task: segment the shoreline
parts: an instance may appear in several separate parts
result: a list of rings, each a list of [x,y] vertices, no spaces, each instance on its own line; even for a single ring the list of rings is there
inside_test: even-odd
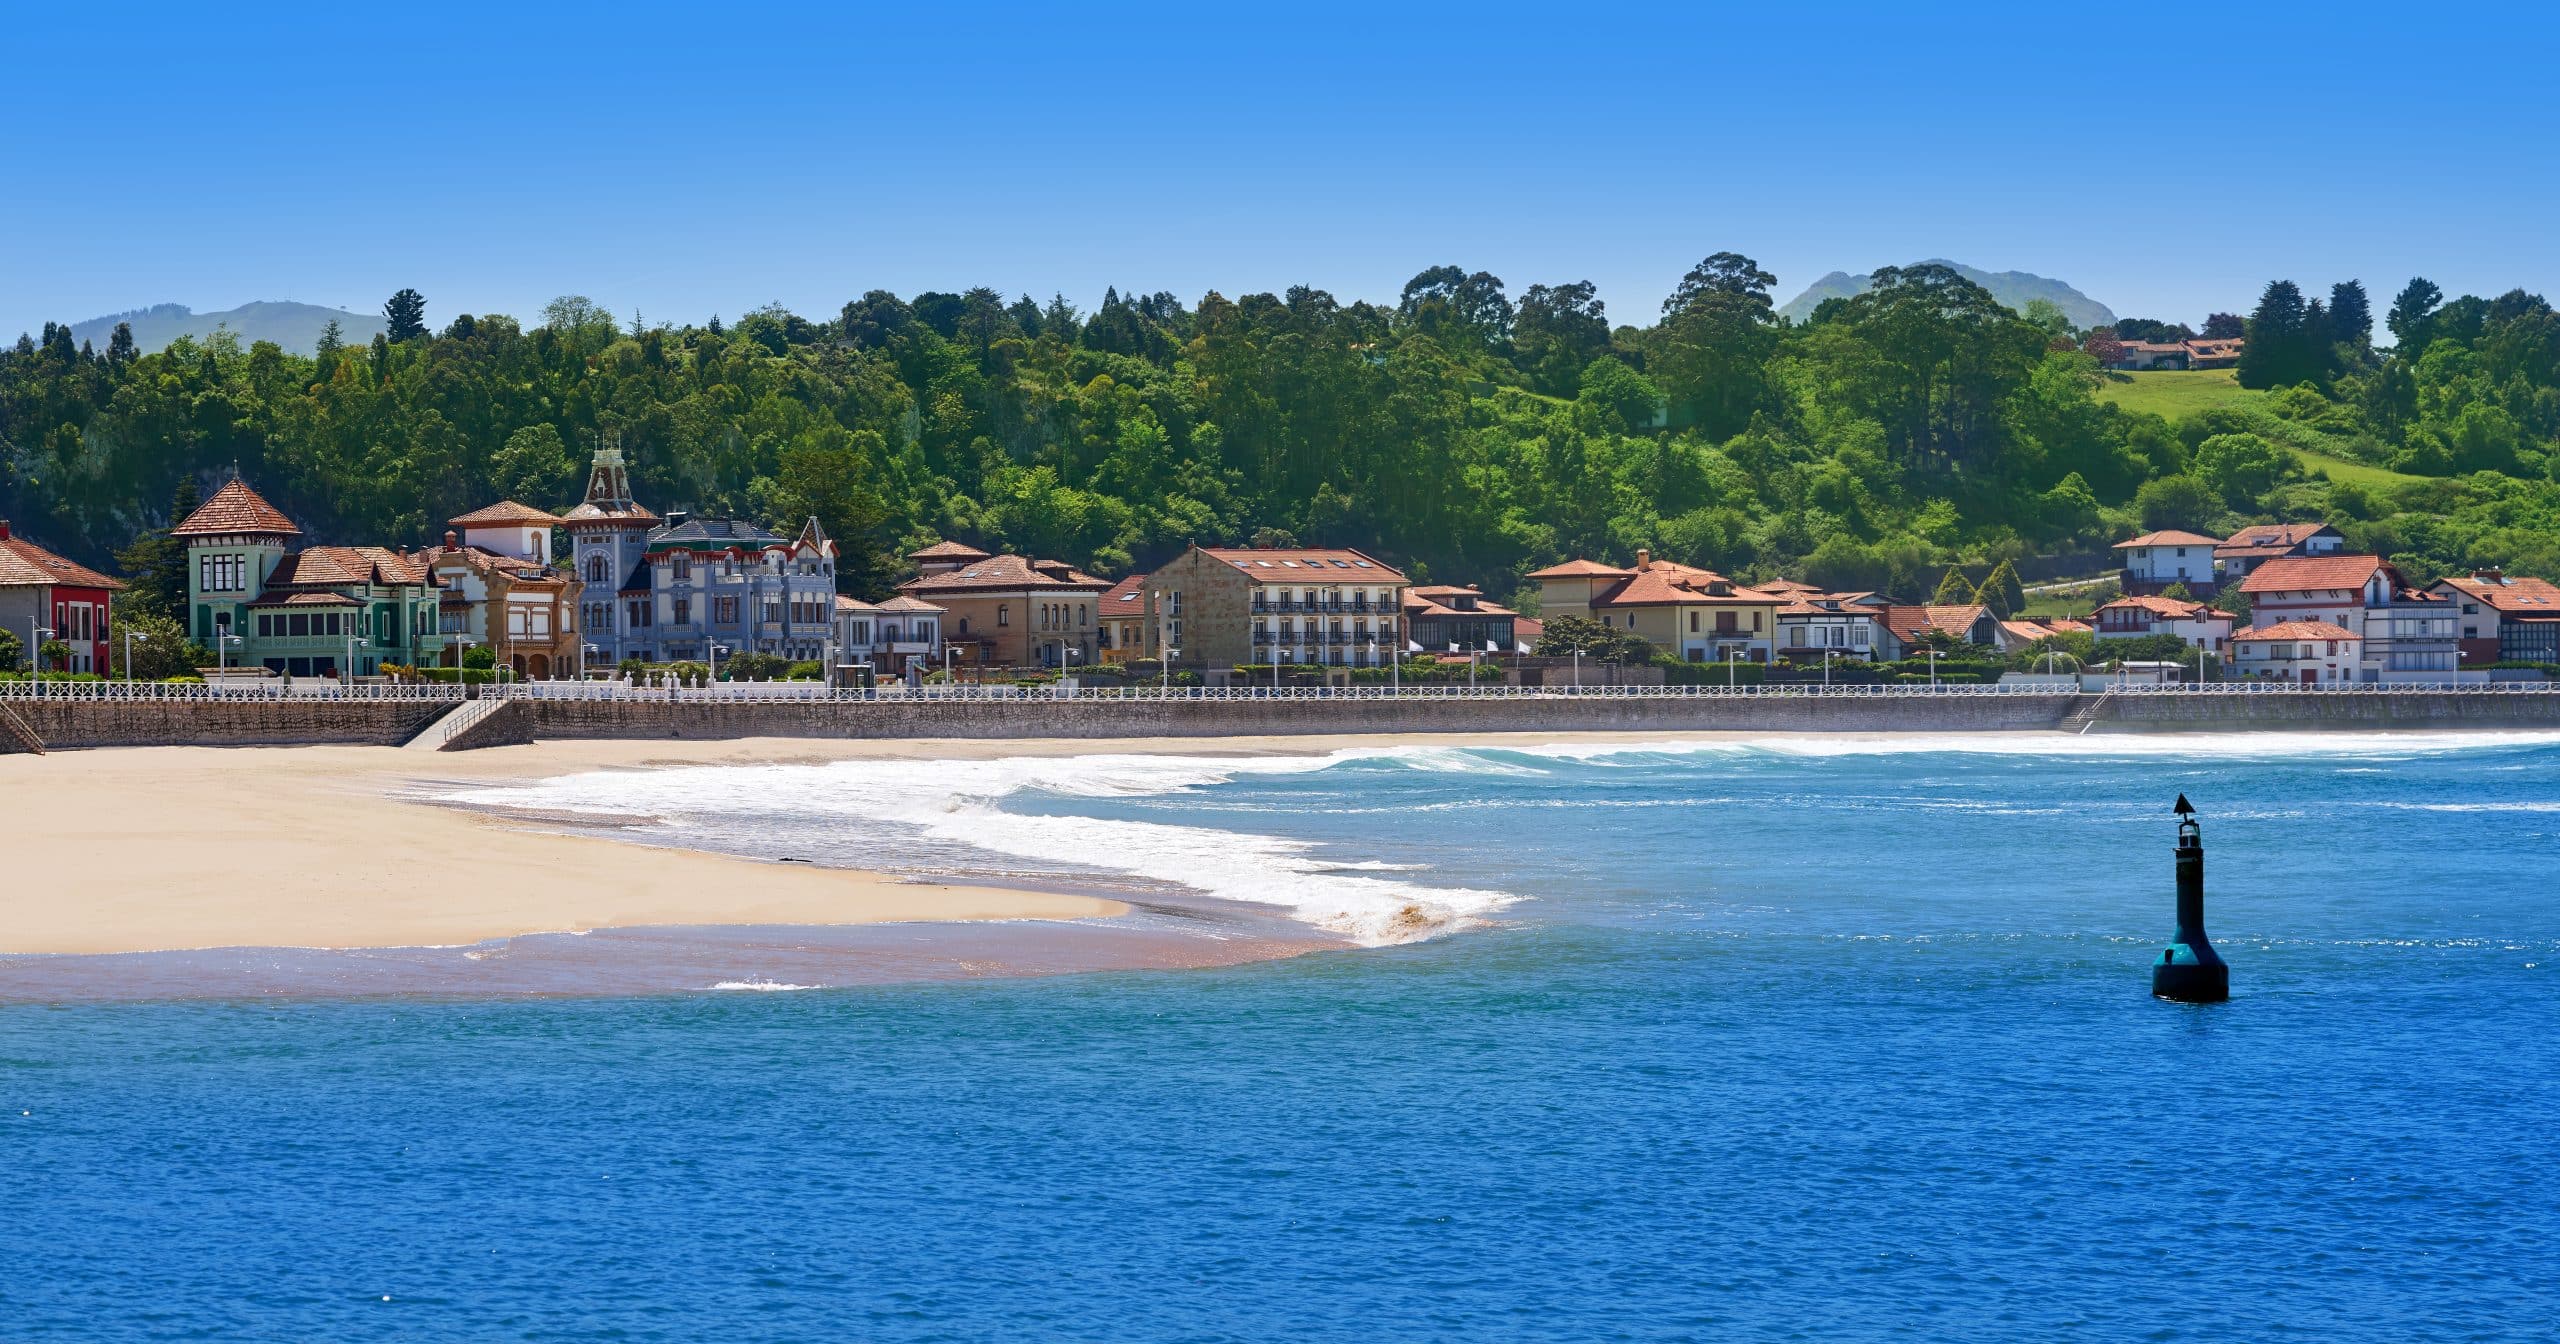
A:
[[[0,810],[39,842],[19,847],[0,895],[0,1001],[289,994],[646,992],[651,990],[803,988],[1098,970],[1224,966],[1362,945],[1286,911],[1213,898],[1165,900],[1068,877],[937,881],[854,868],[776,861],[640,838],[645,817],[514,809],[433,795],[596,772],[861,761],[954,762],[1097,756],[1318,757],[1381,749],[1746,744],[1808,750],[2174,751],[2234,740],[2230,733],[2072,736],[2034,729],[1933,735],[1884,732],[1426,733],[1209,738],[576,740],[433,755],[379,747],[139,747],[0,758]]]

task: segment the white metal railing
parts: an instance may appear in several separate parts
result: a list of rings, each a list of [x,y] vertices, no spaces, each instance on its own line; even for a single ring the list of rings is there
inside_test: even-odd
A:
[[[0,680],[0,698],[127,702],[281,700],[450,702],[470,698],[606,701],[743,702],[1120,702],[1537,700],[1788,699],[1882,699],[2091,695],[2365,697],[2414,693],[2461,696],[2560,696],[2560,682],[2494,682],[2301,685],[2297,683],[2113,684],[2087,689],[2025,684],[1882,685],[1848,684],[1515,686],[1511,685],[1165,687],[1150,685],[1064,689],[1052,686],[973,685],[883,686],[871,691],[827,687],[817,682],[753,682],[671,687],[614,682],[528,682],[462,687],[445,683],[342,685],[314,680],[225,685],[115,682],[47,682]]]
[[[0,698],[133,702],[174,702],[251,700],[410,701],[457,701],[464,698],[464,688],[455,685],[359,683],[350,686],[318,679],[277,680],[222,684],[103,681],[0,681]]]

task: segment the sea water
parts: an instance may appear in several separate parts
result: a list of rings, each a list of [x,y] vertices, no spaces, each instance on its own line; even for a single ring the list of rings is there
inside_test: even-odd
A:
[[[2560,1336],[2560,882],[2560,743],[2511,735],[1677,743],[1356,751],[1318,757],[842,765],[576,777],[503,801],[658,816],[662,841],[789,848],[912,871],[1093,879],[1282,912],[1329,929],[1341,949],[1238,967],[778,991],[753,975],[648,997],[324,999],[0,1006],[0,1339],[1777,1340],[2547,1340]],[[2203,815],[2210,932],[2233,966],[2234,1001],[2204,1008],[2151,1001],[2146,969],[2171,930],[2171,801],[2183,791]]]

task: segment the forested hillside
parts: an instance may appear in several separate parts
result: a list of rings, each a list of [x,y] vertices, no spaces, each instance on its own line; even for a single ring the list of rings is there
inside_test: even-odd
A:
[[[1637,547],[1749,576],[1785,573],[1918,596],[1936,565],[2097,548],[2147,525],[2222,528],[2250,518],[2327,516],[2425,570],[2488,562],[2560,574],[2560,489],[2550,479],[2560,421],[2560,318],[2531,295],[2395,306],[2401,354],[2379,356],[2318,305],[2262,304],[2251,379],[2275,369],[2285,387],[2259,407],[2214,409],[2178,423],[2103,403],[2093,343],[2049,310],[2031,323],[1944,266],[1891,269],[1795,326],[1775,316],[1768,275],[1746,257],[1716,254],[1642,325],[1613,325],[1589,284],[1535,285],[1514,296],[1495,276],[1448,266],[1422,272],[1390,308],[1296,287],[1283,295],[1107,296],[1095,312],[992,293],[867,294],[822,317],[767,310],[697,326],[632,328],[580,298],[556,300],[536,321],[460,314],[432,331],[413,292],[394,298],[387,336],[301,358],[270,345],[182,341],[160,354],[84,348],[58,327],[0,354],[0,516],[76,557],[102,562],[165,517],[181,477],[208,484],[235,465],[318,540],[418,544],[439,535],[443,518],[504,495],[555,508],[573,502],[593,443],[620,443],[650,504],[739,513],[784,526],[814,512],[847,546],[846,587],[878,593],[910,544],[935,535],[1059,556],[1111,575],[1158,562],[1191,541],[1242,541],[1269,530],[1375,550],[1433,578],[1510,591],[1523,572],[1575,554],[1624,557]],[[2304,448],[2417,475],[2387,489],[2327,482],[2304,472]]]

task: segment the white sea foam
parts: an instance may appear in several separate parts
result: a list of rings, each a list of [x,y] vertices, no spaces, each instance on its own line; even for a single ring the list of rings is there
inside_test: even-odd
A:
[[[709,988],[714,991],[783,992],[793,992],[820,989],[825,986],[804,985],[758,980],[736,981],[720,981]]]
[[[1325,860],[1315,844],[1282,836],[1128,820],[1027,814],[1003,809],[1004,800],[1028,791],[1093,798],[1161,796],[1254,774],[1304,773],[1328,768],[1337,758],[1324,756],[1201,757],[1122,755],[961,761],[853,761],[817,765],[689,767],[650,772],[601,772],[443,795],[447,800],[593,814],[716,818],[789,811],[904,823],[931,838],[1011,857],[1083,864],[1197,890],[1213,897],[1285,908],[1296,918],[1372,946],[1412,941],[1468,925],[1517,899],[1503,892],[1431,886],[1377,875],[1392,868]]]

